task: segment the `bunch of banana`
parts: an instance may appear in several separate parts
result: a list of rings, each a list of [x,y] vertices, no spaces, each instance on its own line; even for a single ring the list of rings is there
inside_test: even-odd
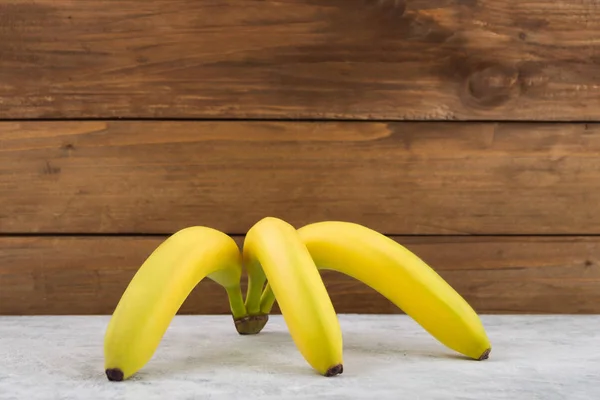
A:
[[[296,229],[281,219],[268,217],[255,224],[247,233],[242,252],[228,235],[209,227],[194,227],[183,229],[167,239],[144,262],[130,283],[118,304],[110,321],[105,336],[105,371],[109,380],[120,381],[128,378],[141,369],[152,357],[172,319],[193,288],[206,276],[226,289],[236,329],[241,334],[257,334],[262,330],[276,300],[293,340],[305,360],[323,376],[333,376],[343,373],[342,334],[335,311],[318,269],[332,269],[356,278],[379,292],[414,319],[428,332],[446,346],[473,359],[482,360],[488,357],[491,347],[484,329],[475,311],[434,271],[414,254],[384,235],[357,224],[336,221],[315,223]],[[248,289],[244,301],[241,291],[242,265],[248,270]]]

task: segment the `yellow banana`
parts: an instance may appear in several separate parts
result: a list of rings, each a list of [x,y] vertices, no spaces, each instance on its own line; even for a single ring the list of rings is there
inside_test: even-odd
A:
[[[191,291],[203,278],[208,277],[224,287],[227,292],[233,317],[237,320],[246,317],[246,313],[240,286],[242,267],[240,250],[233,239],[220,231],[205,227],[189,227],[181,230],[171,236],[157,247],[141,266],[129,284],[118,304],[107,327],[104,344],[105,366],[106,375],[109,380],[118,381],[128,378],[142,368],[152,357],[171,321]]]
[[[448,347],[473,359],[482,360],[488,358],[491,349],[491,345],[479,317],[466,301],[442,278],[423,261],[407,249],[386,236],[366,227],[350,222],[326,221],[306,225],[298,230],[299,235],[306,246],[318,268],[334,270],[358,279],[384,296],[410,316],[435,338]],[[267,287],[262,295],[260,308],[264,314],[269,312],[275,300],[280,298]]]
[[[342,345],[342,335],[338,319],[320,275],[306,247],[301,241],[297,231],[293,226],[277,218],[267,217],[255,224],[247,233],[243,247],[243,260],[248,272],[248,292],[245,305],[249,315],[260,315],[260,296],[267,279],[276,297],[286,325],[298,349],[308,363],[322,375],[333,376],[343,372]]]

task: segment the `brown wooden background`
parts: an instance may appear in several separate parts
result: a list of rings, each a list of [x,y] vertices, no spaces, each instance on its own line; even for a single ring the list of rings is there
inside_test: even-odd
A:
[[[588,0],[285,0],[168,0],[138,1],[0,0],[0,314],[110,314],[124,288],[146,256],[170,233],[187,226],[201,224],[219,228],[239,239],[254,222],[267,215],[282,217],[296,226],[328,218],[359,222],[390,235],[425,259],[482,313],[599,313],[600,309],[600,3]],[[333,273],[324,277],[338,312],[393,313],[399,310],[363,284]],[[184,313],[227,313],[226,294],[209,281],[202,283],[183,306]]]

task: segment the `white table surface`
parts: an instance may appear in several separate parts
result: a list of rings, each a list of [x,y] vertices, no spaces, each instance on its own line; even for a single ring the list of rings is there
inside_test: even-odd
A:
[[[126,400],[227,399],[408,399],[498,399],[557,400],[600,399],[600,316],[482,316],[494,349],[489,360],[480,362],[463,359],[437,342],[408,317],[402,315],[374,316],[340,315],[345,345],[344,374],[333,378],[320,377],[305,362],[293,344],[281,316],[273,316],[262,333],[255,336],[238,336],[229,316],[176,316],[153,359],[132,379],[122,382],[108,382],[103,371],[103,334],[109,317],[100,316],[0,317],[0,399],[34,400],[39,399],[122,399]]]

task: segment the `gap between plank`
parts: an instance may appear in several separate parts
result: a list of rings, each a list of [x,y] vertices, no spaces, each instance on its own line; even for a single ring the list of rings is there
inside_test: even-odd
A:
[[[566,238],[589,237],[600,237],[600,233],[544,233],[540,234],[530,233],[520,233],[516,234],[498,233],[472,234],[417,234],[395,233],[382,233],[386,236],[393,237],[412,237],[417,238],[421,237],[440,238],[463,238],[492,237],[527,238],[537,237],[538,238],[551,237]],[[38,233],[24,232],[0,232],[0,238],[21,237],[167,237],[172,235],[176,232],[166,233],[119,232],[110,233],[84,232],[80,233],[76,232],[42,232]],[[245,236],[247,233],[237,233],[223,232],[230,236]]]
[[[167,122],[171,121],[176,122],[281,122],[301,123],[322,122],[379,123],[454,123],[458,124],[469,123],[487,123],[492,124],[496,123],[509,124],[589,124],[600,123],[600,120],[570,120],[566,119],[546,120],[545,119],[535,120],[501,119],[447,119],[370,119],[348,118],[315,118],[311,117],[303,118],[287,118],[283,117],[279,118],[245,117],[209,117],[205,118],[189,117],[125,117],[121,118],[109,117],[90,117],[86,118],[0,118],[0,123],[5,122],[91,122],[99,121],[104,122],[127,122],[144,121]]]

